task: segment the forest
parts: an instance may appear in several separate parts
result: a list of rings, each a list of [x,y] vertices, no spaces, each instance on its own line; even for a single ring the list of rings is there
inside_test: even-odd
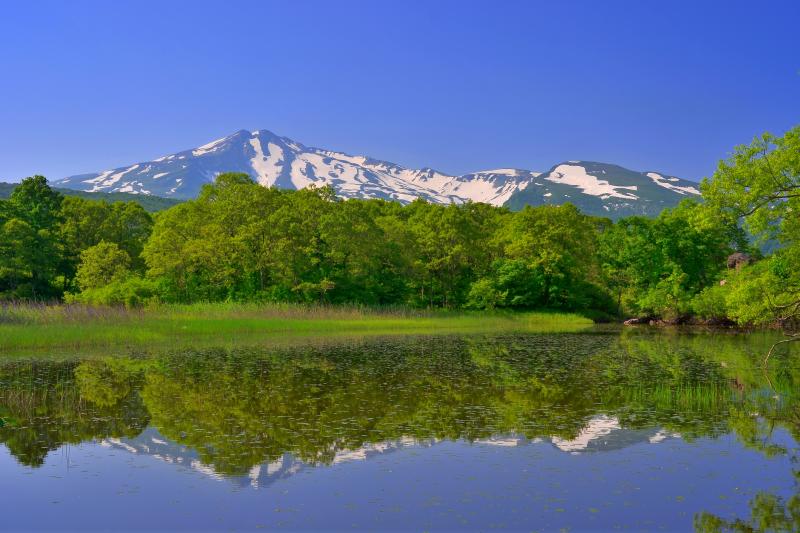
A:
[[[676,322],[734,323],[741,325],[796,325],[800,306],[800,125],[779,136],[764,134],[747,145],[738,146],[701,185],[702,201],[686,200],[655,218],[629,217],[616,221],[584,215],[572,205],[528,207],[516,212],[480,203],[437,205],[418,200],[407,205],[381,200],[340,200],[331,188],[292,191],[261,187],[245,174],[220,174],[197,198],[151,214],[135,202],[111,202],[64,195],[50,187],[43,176],[27,177],[0,205],[0,302],[56,302],[137,307],[158,303],[227,302],[288,302],[457,309],[557,310],[578,312],[600,321],[634,317]]]

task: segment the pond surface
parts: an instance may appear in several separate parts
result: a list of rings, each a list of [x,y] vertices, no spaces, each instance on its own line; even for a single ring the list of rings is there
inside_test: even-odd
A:
[[[0,362],[0,529],[397,529],[634,530],[797,529],[800,524],[800,369],[798,351],[785,350],[774,356],[768,372],[759,363],[773,339],[767,336],[636,330],[618,332],[460,337],[392,338],[285,349],[258,347]]]

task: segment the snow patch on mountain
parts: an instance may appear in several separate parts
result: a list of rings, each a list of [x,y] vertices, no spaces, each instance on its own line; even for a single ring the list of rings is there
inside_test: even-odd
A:
[[[88,183],[92,184],[101,183],[105,181],[110,175],[114,173],[114,170],[107,170],[102,172],[94,178],[84,180],[84,183]],[[72,178],[65,178],[61,183],[69,183]]]
[[[660,174],[652,172],[645,174],[654,181],[657,185],[676,192],[683,195],[689,194],[700,195],[701,193],[696,187],[690,186],[679,186],[670,182],[679,182],[680,178],[666,177]]]
[[[587,172],[586,168],[575,164],[569,165],[564,164],[558,166],[544,179],[558,183],[575,186],[579,188],[586,194],[603,198],[607,198],[611,197],[635,200],[639,198],[635,194],[623,192],[619,190],[629,190],[636,191],[638,186],[625,186],[613,185],[606,180],[602,180]]]
[[[449,196],[468,197],[474,201],[488,203],[494,205],[502,205],[509,199],[514,192],[525,188],[541,173],[515,169],[497,169],[495,170],[482,171],[457,177],[446,182],[443,187],[443,192]]]
[[[589,420],[587,424],[575,438],[571,439],[565,439],[557,437],[552,437],[552,443],[558,448],[563,451],[574,453],[582,451],[586,449],[591,441],[598,439],[620,429],[621,427],[617,418],[604,415],[599,415]]]
[[[268,186],[273,186],[276,182],[282,170],[281,166],[283,153],[280,147],[272,143],[268,143],[268,158],[262,147],[261,140],[257,136],[248,140],[255,153],[250,160],[250,164],[256,174],[256,179],[261,185]]]
[[[226,137],[213,141],[191,151],[194,156],[200,156],[210,152],[212,152],[220,148],[221,146],[228,138]]]
[[[120,172],[108,171],[109,172],[115,172],[110,175],[106,174],[107,178],[103,177],[102,181],[97,181],[87,180],[87,182],[97,184],[88,191],[90,192],[94,192],[115,184],[121,180],[123,176],[139,168],[140,164],[135,164],[129,168]],[[125,183],[116,190],[120,192],[130,192],[129,190],[123,191],[122,189],[126,187],[130,183]]]
[[[484,439],[478,439],[474,441],[477,444],[487,445],[491,446],[508,447],[515,447],[519,446],[525,441],[520,437],[491,437]]]

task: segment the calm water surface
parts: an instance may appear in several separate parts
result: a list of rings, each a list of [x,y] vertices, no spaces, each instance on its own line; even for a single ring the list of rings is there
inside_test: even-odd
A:
[[[0,529],[363,529],[668,530],[798,530],[800,526],[800,352],[785,351],[775,357],[768,372],[759,363],[771,340],[768,336],[637,331],[576,334],[385,339],[289,349],[257,347],[6,361],[0,364]]]

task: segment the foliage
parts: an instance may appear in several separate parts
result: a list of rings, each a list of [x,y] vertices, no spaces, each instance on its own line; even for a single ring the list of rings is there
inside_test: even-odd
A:
[[[67,291],[79,289],[75,277],[82,252],[103,242],[117,246],[129,257],[130,267],[133,271],[142,270],[144,265],[141,255],[143,245],[150,233],[152,222],[150,215],[136,203],[110,203],[72,197],[66,198],[48,186],[44,176],[35,176],[27,179],[15,187],[8,200],[0,200],[0,299],[50,300],[60,297]]]
[[[504,219],[503,224],[493,237],[493,243],[500,257],[493,262],[482,278],[473,283],[469,295],[468,306],[476,308],[504,307],[521,309],[548,308],[570,310],[609,310],[611,306],[600,284],[595,256],[597,241],[597,231],[592,219],[583,215],[570,203],[560,206],[529,207]]]
[[[747,250],[743,234],[736,224],[727,219],[715,219],[712,212],[704,206],[690,200],[685,200],[675,208],[663,211],[656,219],[632,217],[607,228],[601,235],[600,254],[604,276],[615,290],[620,304],[638,314],[677,318],[691,312],[690,301],[694,295],[715,284],[725,269],[727,256],[737,249]]]
[[[795,494],[786,500],[774,494],[760,491],[750,502],[751,515],[749,520],[738,518],[734,520],[726,520],[710,513],[701,513],[695,517],[694,522],[695,530],[702,533],[712,533],[733,532],[750,533],[783,532],[790,533],[800,530],[800,494]]]
[[[100,288],[113,282],[122,280],[130,274],[130,256],[115,244],[102,241],[96,245],[83,250],[80,255],[81,260],[76,275],[77,284],[83,291]]]
[[[161,279],[168,292],[164,297],[170,301],[223,300],[249,300],[381,304],[406,304],[431,307],[492,307],[478,303],[472,285],[484,275],[493,279],[482,284],[499,284],[498,292],[506,291],[505,285],[515,285],[513,269],[516,265],[542,276],[542,298],[511,294],[497,305],[502,307],[579,309],[578,305],[567,305],[571,289],[585,282],[591,268],[577,259],[579,247],[594,240],[592,225],[574,207],[544,207],[515,214],[483,204],[439,206],[419,200],[405,206],[378,200],[337,200],[330,189],[313,189],[293,192],[262,188],[243,175],[228,174],[218,177],[214,185],[207,185],[199,197],[159,215],[143,254],[151,277]]]
[[[89,287],[76,294],[67,293],[65,297],[67,302],[97,306],[115,306],[138,307],[158,302],[159,287],[156,282],[136,276],[129,277],[116,277],[106,285]]]
[[[15,189],[8,200],[0,201],[0,297],[40,299],[52,298],[57,295],[56,278],[59,273],[60,244],[57,238],[58,227],[61,220],[61,207],[62,197],[47,186],[45,178],[40,175],[26,179]]]
[[[742,221],[749,230],[762,239],[776,238],[782,247],[765,260],[766,264],[748,268],[728,284],[730,313],[741,322],[765,323],[776,321],[787,326],[800,319],[800,250],[800,125],[788,131],[780,137],[767,133],[753,140],[750,145],[737,146],[731,158],[721,162],[713,177],[703,182],[702,189],[710,207],[720,216]]]
[[[703,319],[709,320],[722,319],[729,317],[726,294],[728,290],[718,284],[709,286],[705,288],[692,298],[690,305],[692,310],[695,315]]]
[[[111,203],[87,200],[75,197],[65,197],[62,206],[63,221],[59,233],[64,249],[69,274],[71,274],[79,261],[81,252],[102,242],[114,244],[128,255],[131,268],[137,272],[143,272],[144,266],[141,253],[145,242],[151,234],[153,222],[151,217],[139,204],[131,202],[125,203],[119,202]]]

